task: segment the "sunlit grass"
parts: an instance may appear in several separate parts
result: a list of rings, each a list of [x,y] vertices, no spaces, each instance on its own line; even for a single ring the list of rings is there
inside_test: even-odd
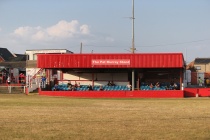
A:
[[[4,94],[0,94],[0,139],[41,139],[45,140],[54,139],[105,139],[109,140],[112,139],[182,139],[210,139],[210,98],[165,99],[96,99],[56,97],[51,97],[35,95],[11,94],[10,95]]]

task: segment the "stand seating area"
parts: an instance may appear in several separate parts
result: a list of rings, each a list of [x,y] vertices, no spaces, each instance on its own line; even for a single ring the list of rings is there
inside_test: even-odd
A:
[[[141,83],[140,90],[179,90],[180,84],[178,83],[176,83],[177,87],[175,87],[172,85],[169,84],[171,83],[160,83],[160,86],[159,87],[153,86],[152,88],[146,83]]]
[[[128,86],[122,85],[108,86],[106,85],[104,86],[103,87],[103,91],[117,91],[122,90],[127,91],[131,90],[127,87]],[[57,88],[58,91],[69,91],[67,84],[59,84]],[[88,85],[79,85],[81,86],[76,88],[72,91],[88,91],[89,89],[88,90]],[[93,91],[100,91],[100,85],[96,85],[92,87]],[[52,87],[52,91],[56,90],[55,89],[55,87]]]
[[[141,85],[140,90],[166,90],[166,87],[163,86],[159,87],[155,87],[151,88],[148,86],[142,86]]]

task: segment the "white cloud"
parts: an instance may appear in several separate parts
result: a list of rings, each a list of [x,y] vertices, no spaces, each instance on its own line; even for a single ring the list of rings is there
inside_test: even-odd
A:
[[[15,34],[19,36],[24,36],[28,35],[30,28],[31,27],[20,27],[14,31],[14,35]]]
[[[17,28],[13,33],[16,37],[19,37],[23,39],[29,39],[37,41],[39,40],[42,41],[52,40],[56,39],[56,40],[68,38],[72,38],[77,37],[81,35],[89,35],[90,33],[90,31],[88,25],[85,24],[81,26],[77,20],[73,20],[70,22],[64,21],[66,20],[61,20],[56,24],[46,28],[43,28],[39,26],[37,27],[28,27],[30,26],[21,27]]]
[[[81,33],[84,34],[89,34],[90,30],[89,32],[89,28],[88,25],[82,25],[80,28]]]
[[[32,37],[33,40],[45,40],[46,38],[46,33],[45,32],[40,30],[41,31],[36,32]]]
[[[60,21],[55,25],[48,28],[47,29],[46,31],[49,36],[53,37],[66,38],[70,37],[74,37],[74,35],[79,34],[80,34],[79,29],[78,31],[79,22],[76,20],[72,20],[74,21],[68,22],[63,20],[61,21]]]
[[[80,51],[80,43],[83,42],[84,46],[86,45],[89,47],[84,47],[84,52],[88,52],[91,50],[103,50],[103,48],[97,46],[111,45],[113,44],[115,40],[113,38],[106,34],[98,32],[99,33],[91,33],[89,25],[85,24],[80,24],[78,20],[73,20],[69,22],[64,20],[61,20],[55,24],[47,27],[43,27],[39,26],[35,27],[29,26],[24,26],[16,28],[12,33],[8,34],[1,35],[0,40],[0,46],[6,47],[10,50],[15,53],[24,53],[26,49],[27,50],[38,49],[67,49],[76,53]],[[94,45],[91,48],[90,45]]]

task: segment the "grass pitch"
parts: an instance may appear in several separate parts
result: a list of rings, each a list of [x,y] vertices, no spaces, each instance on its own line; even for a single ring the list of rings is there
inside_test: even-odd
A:
[[[16,139],[27,140],[31,139],[56,140],[72,139],[73,140],[81,139],[108,140],[116,139],[125,140],[155,139],[189,140],[194,139],[205,140],[210,139],[210,98],[196,98],[174,99],[93,99],[57,97],[51,97],[35,95],[7,94],[0,94],[0,139],[7,140]]]

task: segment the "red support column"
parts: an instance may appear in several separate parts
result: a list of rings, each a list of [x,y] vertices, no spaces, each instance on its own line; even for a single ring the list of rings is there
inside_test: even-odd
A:
[[[28,89],[29,88],[25,86],[24,89],[25,87],[25,94],[28,95],[29,94]]]
[[[92,73],[92,86],[94,86],[94,73]]]

